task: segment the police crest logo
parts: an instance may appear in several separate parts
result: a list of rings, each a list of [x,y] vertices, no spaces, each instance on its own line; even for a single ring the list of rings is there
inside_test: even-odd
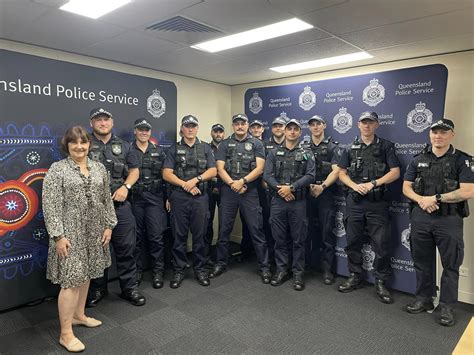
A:
[[[160,90],[154,89],[152,95],[148,96],[147,103],[147,109],[150,114],[155,118],[158,118],[162,116],[166,111],[166,103],[164,99],[160,94]]]
[[[333,233],[336,237],[341,238],[346,234],[343,222],[343,214],[341,211],[337,211],[335,214],[335,224],[333,229]]]
[[[414,131],[414,132],[419,133],[431,126],[432,122],[433,113],[427,108],[426,109],[426,104],[421,101],[415,105],[415,109],[409,112],[407,116],[407,127]]]
[[[362,259],[363,263],[362,268],[367,271],[370,271],[374,269],[373,267],[373,263],[375,259],[375,253],[372,249],[371,245],[369,244],[364,244],[362,250]]]
[[[252,113],[257,114],[262,110],[263,106],[263,101],[259,96],[258,92],[254,92],[252,97],[250,98],[249,103],[249,109]]]
[[[408,227],[408,228],[402,231],[401,236],[401,241],[402,245],[410,251],[411,251],[410,244],[411,225],[410,223]]]
[[[338,132],[342,134],[346,133],[352,126],[352,116],[348,113],[346,108],[342,106],[339,110],[339,113],[334,116],[333,121],[333,128]]]
[[[374,107],[384,100],[385,96],[385,89],[380,83],[379,85],[378,79],[374,78],[375,79],[370,80],[370,84],[363,90],[363,102],[367,104],[369,106]]]
[[[306,86],[303,91],[299,96],[299,105],[303,110],[307,111],[314,107],[316,103],[316,94],[312,91],[310,86]]]
[[[122,148],[121,144],[112,144],[112,147],[111,147],[113,154],[118,155],[120,155],[122,152]]]
[[[244,149],[247,151],[252,151],[253,146],[252,143],[245,143],[244,145]]]

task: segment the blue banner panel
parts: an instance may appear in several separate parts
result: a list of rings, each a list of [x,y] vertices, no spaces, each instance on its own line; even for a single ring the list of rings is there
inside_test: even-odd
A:
[[[347,147],[359,133],[357,124],[359,115],[365,111],[376,111],[380,119],[380,127],[377,132],[380,137],[390,140],[395,144],[397,154],[402,164],[402,176],[408,162],[419,152],[428,141],[428,133],[430,125],[433,121],[443,116],[447,81],[447,67],[438,64],[335,79],[269,87],[253,88],[246,91],[244,101],[246,113],[250,120],[257,119],[263,121],[266,129],[266,138],[270,136],[271,121],[276,117],[281,116],[298,119],[302,123],[304,140],[310,141],[310,133],[307,127],[308,118],[316,114],[322,116],[327,122],[326,136],[331,136],[340,143],[340,147]],[[402,178],[391,185],[392,199],[390,209],[392,220],[392,254],[391,263],[394,273],[392,280],[389,284],[392,288],[411,293],[415,293],[416,279],[410,249],[409,203],[401,194]],[[347,256],[344,250],[346,244],[343,218],[345,199],[341,189],[340,195],[335,198],[337,207],[335,235],[337,236],[337,269],[339,274],[348,275]],[[367,272],[367,280],[373,281],[372,273],[374,256],[371,244],[368,240],[363,248],[364,268]]]
[[[133,75],[8,51],[0,49],[0,265],[0,288],[2,292],[0,299],[0,310],[9,308],[53,295],[58,291],[45,277],[48,237],[44,224],[41,206],[41,194],[42,180],[51,163],[62,158],[59,148],[60,139],[67,128],[79,124],[89,128],[89,111],[97,107],[103,107],[114,115],[114,134],[131,141],[133,133],[133,122],[140,117],[148,118],[153,124],[153,138],[165,147],[176,140],[177,91],[173,82]]]

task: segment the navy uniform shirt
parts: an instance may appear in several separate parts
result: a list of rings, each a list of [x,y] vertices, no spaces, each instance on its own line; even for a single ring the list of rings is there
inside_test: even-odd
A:
[[[137,158],[131,148],[131,144],[114,135],[113,135],[109,141],[105,144],[94,135],[92,133],[92,144],[101,146],[105,145],[104,155],[107,160],[113,160],[116,156],[112,151],[112,142],[120,141],[125,159],[125,164],[127,165],[128,169],[137,168],[139,167],[139,163]]]
[[[239,142],[244,143],[250,140],[252,140],[254,144],[253,145],[254,153],[256,158],[260,158],[265,159],[265,152],[263,144],[259,139],[253,138],[249,133],[243,140],[239,140],[235,138],[235,134],[232,135],[220,143],[219,147],[216,154],[216,160],[226,161],[227,153],[227,148],[231,138]],[[238,145],[238,149],[237,152],[242,154],[245,153],[244,145]]]
[[[264,140],[263,143],[265,151],[265,154],[268,155],[268,153],[272,150],[281,146],[285,143],[285,142],[284,138],[281,144],[280,142],[280,144],[274,141],[274,136],[272,135],[268,140]]]
[[[311,153],[307,151],[307,155],[308,159],[307,162],[305,175],[296,181],[292,184],[296,190],[309,186],[309,184],[313,183],[315,178],[315,164],[314,157]],[[277,185],[281,185],[276,179],[274,175],[276,156],[276,149],[272,149],[268,154],[265,164],[264,175],[264,179],[272,189],[278,190]],[[285,146],[280,147],[285,150],[285,155],[286,155],[299,149],[298,144],[294,149],[290,150]]]
[[[222,181],[219,177],[218,174],[216,177],[212,178],[211,184],[211,188],[215,188],[220,189],[220,188],[222,185]],[[219,146],[215,145],[214,141],[211,141],[209,144],[213,152],[214,156],[215,157],[217,153],[218,147]],[[222,141],[221,142],[222,144]]]
[[[457,151],[459,154],[455,164],[457,174],[459,183],[474,183],[474,164],[473,157],[463,152]],[[422,153],[417,156],[410,162],[404,175],[404,180],[407,181],[414,182],[417,175],[417,171],[418,161],[423,155]],[[435,159],[440,159],[448,154],[452,154],[457,150],[451,145],[447,152],[442,157],[437,157],[432,153],[431,146],[428,151],[428,152],[424,154],[428,154]]]
[[[395,149],[393,143],[387,140],[380,138],[375,135],[374,140],[372,144],[378,139],[381,147],[380,151],[382,160],[386,163],[389,169],[400,167],[400,163],[398,158],[395,153]],[[350,167],[351,161],[350,153],[352,144],[345,149],[341,150],[341,155],[338,164],[339,167],[343,169]],[[360,138],[359,140],[363,150],[368,147]]]
[[[206,164],[206,170],[212,168],[216,166],[215,161],[214,155],[212,149],[209,144],[202,142],[196,137],[195,144],[191,148],[193,151],[197,143],[204,143],[205,149],[205,155],[207,163]],[[166,157],[163,166],[163,168],[175,169],[176,163],[176,148],[177,144],[173,144],[167,151]],[[181,139],[180,144],[187,145],[183,139]]]
[[[149,141],[146,151],[144,153],[137,145],[135,140],[132,144],[132,149],[135,154],[139,163],[139,166],[141,170],[143,163],[143,158],[146,154],[150,154],[150,150],[154,145],[156,148],[155,152],[159,153],[162,157],[166,157],[165,151],[162,147]],[[163,204],[163,196],[164,186],[163,190],[159,192],[144,191],[139,193],[141,197],[149,203],[154,204]],[[140,177],[136,184],[138,184],[142,178],[142,174],[140,170]],[[160,172],[160,179],[164,182]]]

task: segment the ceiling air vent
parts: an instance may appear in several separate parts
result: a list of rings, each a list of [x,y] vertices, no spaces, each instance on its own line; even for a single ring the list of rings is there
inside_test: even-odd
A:
[[[207,32],[214,33],[223,33],[216,29],[181,16],[176,16],[169,19],[157,23],[149,26],[146,28],[147,30],[160,31],[183,32],[198,32],[203,33]]]

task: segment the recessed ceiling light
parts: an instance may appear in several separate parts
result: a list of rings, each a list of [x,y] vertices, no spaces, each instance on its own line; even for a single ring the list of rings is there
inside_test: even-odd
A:
[[[85,16],[91,18],[96,19],[132,1],[130,0],[71,0],[64,5],[60,7],[60,9],[66,11]]]
[[[313,26],[296,18],[287,20],[254,29],[208,41],[191,46],[193,48],[213,53],[220,51],[245,45],[262,41],[313,28]]]
[[[326,58],[310,61],[281,66],[269,68],[271,70],[281,73],[296,71],[334,65],[349,62],[361,60],[366,59],[373,58],[373,56],[366,52],[358,52],[356,53]]]

